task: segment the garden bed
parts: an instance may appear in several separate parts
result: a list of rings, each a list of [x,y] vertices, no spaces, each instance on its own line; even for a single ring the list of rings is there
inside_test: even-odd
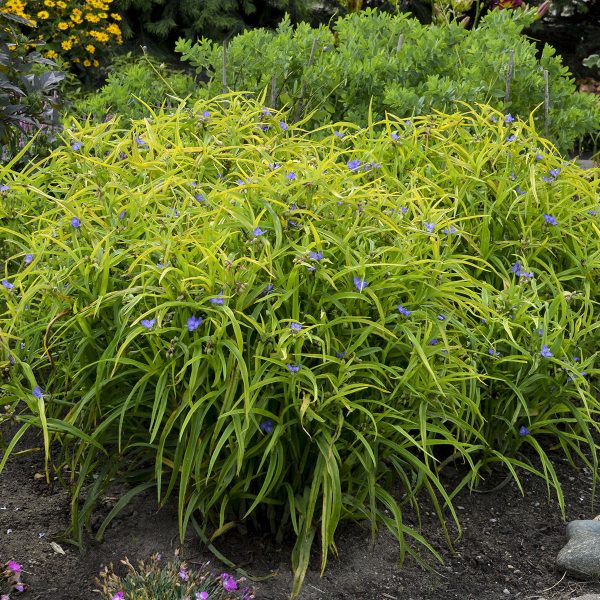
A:
[[[428,540],[440,540],[435,545],[445,559],[445,565],[435,564],[423,551],[421,555],[435,571],[426,571],[408,557],[403,569],[398,568],[398,544],[389,533],[381,531],[374,549],[369,548],[369,529],[356,524],[342,526],[336,538],[340,559],[332,559],[323,578],[319,576],[318,553],[314,553],[304,588],[299,597],[303,600],[387,599],[406,600],[456,600],[509,598],[563,600],[587,593],[600,593],[600,583],[582,583],[562,576],[554,567],[554,558],[564,543],[564,523],[556,502],[548,500],[545,484],[537,478],[523,473],[524,497],[512,481],[494,493],[485,494],[462,492],[455,501],[464,530],[453,554],[443,543],[441,530],[435,517],[424,512],[423,532]],[[133,563],[159,551],[166,560],[178,546],[176,506],[170,505],[158,511],[152,493],[139,499],[108,529],[103,543],[90,543],[83,554],[59,538],[68,525],[69,501],[61,486],[49,487],[40,475],[43,471],[42,455],[36,453],[12,458],[0,479],[0,561],[15,560],[23,564],[25,581],[30,587],[22,599],[88,600],[98,597],[94,581],[103,566],[128,557]],[[289,568],[291,545],[277,546],[270,537],[234,532],[222,538],[218,548],[255,578],[273,574],[271,578],[254,583],[257,599],[281,600],[288,599],[292,578]],[[596,514],[591,505],[591,476],[585,468],[575,471],[557,455],[554,461],[565,495],[568,519],[591,518]],[[191,532],[181,553],[192,568],[214,558]],[[459,471],[449,466],[447,473],[449,483],[460,475]],[[49,544],[54,541],[64,549],[65,555],[58,554]],[[103,505],[106,510],[113,500],[108,495]],[[500,481],[489,481],[490,489]]]

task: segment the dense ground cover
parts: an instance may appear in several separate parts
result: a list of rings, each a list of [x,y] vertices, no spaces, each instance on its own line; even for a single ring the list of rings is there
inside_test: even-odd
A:
[[[114,507],[98,536],[134,494],[153,488],[162,502],[176,493],[181,532],[191,525],[203,539],[218,537],[242,520],[280,536],[293,532],[294,593],[300,590],[314,538],[320,542],[323,569],[341,520],[362,520],[389,528],[406,552],[415,553],[406,536],[433,549],[402,517],[406,508],[419,512],[418,494],[427,493],[444,528],[447,518],[459,522],[450,498],[463,487],[476,486],[488,468],[502,464],[518,481],[517,468],[541,475],[563,508],[563,494],[546,449],[553,444],[569,458],[580,457],[596,474],[596,449],[591,435],[597,428],[598,283],[600,262],[598,177],[564,161],[529,125],[485,106],[467,113],[404,120],[391,117],[363,129],[348,123],[312,130],[237,94],[168,115],[155,115],[123,129],[116,120],[97,126],[73,124],[60,147],[45,160],[18,171],[2,166],[2,258],[6,265],[0,293],[0,348],[6,380],[0,401],[21,427],[2,457],[3,466],[17,441],[32,427],[43,431],[49,469],[70,470],[73,534],[79,540],[97,500],[113,477],[134,485]],[[439,479],[450,458],[472,467],[448,492]],[[397,481],[402,485],[400,501],[390,494]]]

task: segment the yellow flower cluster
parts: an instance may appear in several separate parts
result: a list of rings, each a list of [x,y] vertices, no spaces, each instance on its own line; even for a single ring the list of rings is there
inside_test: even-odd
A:
[[[68,62],[86,67],[96,67],[100,66],[99,57],[111,44],[119,44],[123,42],[122,32],[118,24],[122,17],[118,13],[110,12],[112,0],[4,0],[2,10],[9,13],[28,19],[36,25],[40,36],[46,43],[45,57],[54,59],[60,56]]]

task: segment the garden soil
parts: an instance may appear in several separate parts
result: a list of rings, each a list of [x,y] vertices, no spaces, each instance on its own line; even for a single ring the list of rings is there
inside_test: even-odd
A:
[[[444,565],[437,562],[423,550],[419,553],[430,569],[425,569],[408,556],[400,569],[398,545],[390,534],[382,530],[371,548],[369,527],[359,524],[343,524],[336,538],[340,557],[330,557],[325,574],[321,578],[319,555],[315,549],[300,600],[504,600],[514,598],[534,600],[563,600],[589,593],[600,593],[600,583],[576,582],[555,569],[554,563],[556,555],[565,542],[565,522],[555,499],[549,501],[546,487],[538,478],[522,474],[523,496],[512,480],[491,493],[459,493],[454,502],[462,524],[462,536],[456,541],[452,552],[445,543],[443,533],[425,498],[422,504],[423,534],[443,556]],[[156,498],[152,494],[139,498],[108,528],[103,543],[89,543],[83,553],[60,537],[68,525],[69,499],[60,485],[47,486],[40,454],[36,452],[11,458],[0,476],[0,565],[11,559],[22,563],[29,590],[17,596],[25,600],[90,600],[102,598],[95,588],[95,579],[103,566],[112,563],[121,571],[120,560],[127,557],[133,562],[159,552],[166,560],[179,546],[176,512],[172,505],[157,511]],[[269,578],[254,583],[257,600],[286,600],[289,596],[291,578],[289,567],[291,545],[278,546],[268,536],[231,532],[218,540],[218,549],[253,576]],[[592,508],[592,484],[590,472],[584,468],[574,470],[563,458],[555,457],[554,463],[565,494],[567,520],[594,518],[599,511]],[[219,570],[219,565],[190,532],[181,554],[192,569],[208,560]],[[108,494],[93,521],[93,529],[116,500]],[[446,469],[448,486],[459,480],[464,473],[451,465]],[[503,475],[484,482],[484,487],[492,488],[502,481]]]

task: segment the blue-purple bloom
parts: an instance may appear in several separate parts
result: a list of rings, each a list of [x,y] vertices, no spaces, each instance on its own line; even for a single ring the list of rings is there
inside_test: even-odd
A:
[[[355,159],[347,162],[347,166],[351,171],[355,171],[359,169],[361,164],[361,162],[359,159]]]
[[[205,111],[202,113],[202,117],[205,118],[209,118],[211,114],[209,111]]]
[[[391,140],[397,141],[400,137],[400,135],[396,132],[392,132],[390,136],[393,139]]]
[[[71,148],[75,151],[77,151],[81,149],[82,143],[78,141],[74,140],[72,140],[71,143]]]
[[[334,133],[335,136],[341,139],[343,139],[345,136],[346,135],[342,132],[335,130]]]
[[[490,115],[490,120],[495,123],[499,122],[498,121],[498,120],[494,115]]]
[[[223,291],[220,291],[217,296],[210,299],[209,300],[210,303],[217,305],[224,305],[225,299],[224,301],[223,295]]]
[[[33,260],[33,254],[26,254],[24,257],[24,263],[26,264],[30,264]]]
[[[344,351],[340,351],[342,352],[336,352],[336,358],[341,359],[343,358],[348,354]]]
[[[515,188],[515,193],[516,191],[517,195],[523,195],[527,192],[525,190],[521,190],[520,186],[518,184]]]
[[[118,216],[121,220],[125,218],[126,214],[126,210],[125,209],[121,211]]]
[[[290,329],[294,332],[299,332],[302,330],[302,326],[301,324],[296,322],[292,322],[290,325]]]
[[[446,316],[443,314],[438,314],[437,317],[438,320],[442,321],[446,320]]]
[[[437,345],[439,340],[437,338],[433,338],[429,341],[429,345]]]
[[[32,393],[34,397],[38,399],[42,399],[44,394],[43,393],[42,389],[38,386],[37,386],[33,389]]]
[[[549,172],[551,176],[555,178],[560,174],[561,170],[562,169],[559,168],[555,169],[550,169]]]
[[[513,116],[510,113],[505,117],[504,122],[506,123],[510,123],[514,121],[515,120]]]
[[[432,223],[424,222],[424,226],[428,233],[433,233],[435,229],[435,223]]]
[[[543,159],[544,157],[544,155],[539,152],[536,152],[536,156],[535,157],[538,161]]]
[[[5,279],[4,278],[1,282],[2,286],[6,289],[10,289],[9,290],[14,288],[14,284]]]
[[[189,579],[189,575],[185,568],[185,567],[182,566],[180,569],[178,574],[179,578],[183,581],[188,581]]]
[[[299,372],[301,364],[294,365],[292,364],[286,364],[286,368],[292,373],[296,373]]]
[[[188,318],[187,323],[188,331],[191,332],[195,331],[202,323],[203,321],[202,317],[201,317],[192,316]]]
[[[263,290],[261,295],[265,295],[272,291],[274,287],[272,284],[268,284]]]
[[[488,354],[489,352],[490,356],[494,356],[496,357],[500,356],[500,353],[496,351],[494,351],[496,350],[492,347],[488,349]]]
[[[521,426],[519,430],[519,435],[521,436],[525,436],[530,435],[530,431],[525,426]]]
[[[542,357],[548,358],[553,356],[552,352],[550,351],[548,346],[547,345],[543,345],[540,353]]]
[[[73,216],[70,222],[70,223],[73,228],[78,228],[81,226],[81,222],[79,218]]]
[[[452,235],[456,233],[456,231],[455,227],[451,225],[449,228],[445,228],[441,231],[447,235]]]
[[[410,316],[412,311],[409,310],[404,307],[400,304],[398,304],[397,307],[399,313],[405,316]]]
[[[313,251],[311,251],[309,256],[312,260],[321,261],[323,258],[323,252],[321,251],[317,252]]]
[[[198,202],[202,203],[206,202],[206,197],[201,193],[197,194],[196,194],[195,198]]]
[[[292,171],[292,172],[287,173],[285,176],[286,179],[291,180],[295,180],[296,178],[296,173]]]
[[[5,192],[9,190],[10,189],[10,185],[8,184],[0,184],[0,192]]]
[[[256,237],[258,237],[264,235],[266,232],[266,230],[262,230],[260,227],[256,227],[253,231],[253,235]]]
[[[156,318],[152,318],[153,319],[143,319],[139,322],[144,328],[148,329],[152,329],[158,320]]]
[[[260,428],[263,433],[268,434],[272,433],[274,426],[272,420],[268,419],[260,424]]]
[[[545,222],[553,226],[556,226],[558,223],[555,217],[551,215],[546,213],[545,215],[544,213],[544,218]]]
[[[359,292],[363,292],[361,291],[368,286],[368,282],[364,279],[361,278],[357,276],[355,276],[353,280],[355,285]]]
[[[512,134],[512,135],[506,137],[506,141],[511,142],[515,141],[515,140],[517,136],[516,134]]]
[[[135,138],[136,143],[141,147],[144,147],[144,149],[148,149],[148,145],[147,144],[141,137],[136,135]]]
[[[279,126],[280,124],[280,127],[283,131],[287,131],[288,129],[288,127],[285,121],[280,121]]]

